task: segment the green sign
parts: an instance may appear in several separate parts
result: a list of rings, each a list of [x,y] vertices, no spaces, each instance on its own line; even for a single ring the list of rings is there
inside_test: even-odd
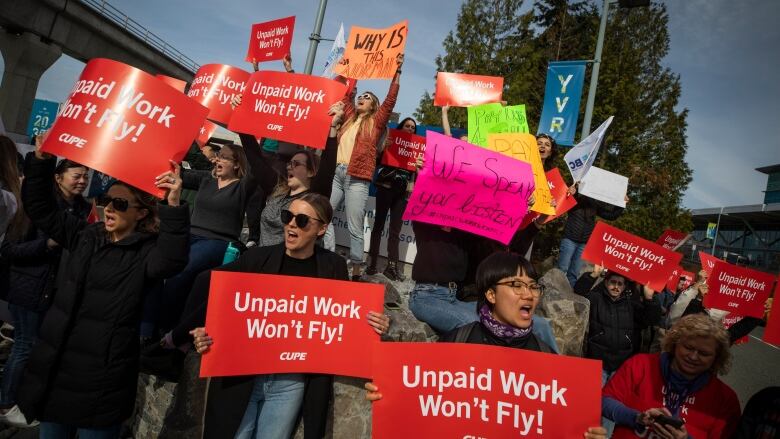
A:
[[[499,103],[491,103],[481,105],[468,107],[468,139],[470,143],[484,147],[486,147],[488,134],[495,133],[529,133],[529,129],[526,116],[525,105],[503,106]]]

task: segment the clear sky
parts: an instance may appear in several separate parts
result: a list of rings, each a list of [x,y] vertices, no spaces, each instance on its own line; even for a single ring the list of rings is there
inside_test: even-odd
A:
[[[753,168],[780,163],[780,83],[776,80],[780,66],[780,0],[666,0],[670,22],[671,50],[664,63],[681,77],[683,93],[680,106],[690,109],[687,162],[695,174],[682,203],[688,208],[697,208],[762,203],[767,176],[757,172]],[[308,38],[313,29],[318,0],[273,1],[225,0],[221,2],[200,0],[111,0],[112,4],[200,64],[223,63],[251,69],[244,61],[251,24],[292,15],[297,16],[292,52],[294,69],[302,72],[309,45]],[[382,28],[404,19],[409,19],[409,36],[400,96],[395,110],[403,117],[412,115],[424,90],[432,92],[435,87],[435,56],[441,52],[444,36],[455,26],[460,2],[450,0],[329,0],[321,36],[332,39],[343,21],[347,34],[351,25]],[[37,98],[60,101],[64,100],[83,67],[82,63],[64,56],[42,77]],[[369,89],[384,97],[389,81],[362,81],[358,89]],[[332,43],[324,41],[320,45],[313,73],[318,75]],[[260,68],[282,70],[281,62],[272,62]],[[526,8],[533,2],[526,0]]]

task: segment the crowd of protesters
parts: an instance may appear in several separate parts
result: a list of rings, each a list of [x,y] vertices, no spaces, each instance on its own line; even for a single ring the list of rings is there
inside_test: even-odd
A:
[[[39,425],[41,438],[116,438],[134,409],[139,370],[177,382],[186,352],[205,353],[214,341],[205,326],[210,279],[214,271],[261,273],[369,282],[379,271],[379,250],[388,213],[387,260],[382,272],[391,281],[405,280],[399,254],[401,219],[417,173],[380,164],[386,128],[399,92],[403,60],[402,54],[384,102],[372,93],[352,93],[330,108],[331,123],[326,146],[319,154],[302,147],[286,157],[271,147],[278,142],[239,133],[241,144],[207,145],[200,149],[211,169],[190,171],[171,161],[171,171],[158,176],[155,185],[166,194],[159,200],[119,180],[90,203],[83,198],[89,169],[78,163],[50,156],[39,149],[21,158],[12,139],[0,136],[0,235],[2,263],[2,293],[12,318],[14,344],[3,371],[0,389],[0,422],[20,427]],[[591,303],[584,356],[602,361],[602,423],[582,433],[588,438],[646,437],[648,430],[662,438],[765,437],[778,429],[776,387],[756,396],[769,403],[749,405],[742,419],[736,393],[717,377],[728,369],[731,343],[762,322],[749,317],[727,331],[720,322],[725,313],[702,306],[707,272],[687,288],[681,281],[676,291],[657,292],[597,265],[582,274],[580,257],[598,218],[616,219],[623,209],[586,197],[573,184],[567,191],[578,203],[567,215],[557,266],[575,290]],[[534,214],[507,246],[455,229],[413,221],[417,253],[410,275],[414,283],[408,301],[411,313],[436,331],[442,341],[482,344],[557,354],[559,350],[549,321],[534,313],[546,290],[535,267],[529,262],[531,249],[548,217]],[[289,438],[300,421],[307,439],[324,437],[333,376],[292,373],[218,378],[210,380],[204,423],[205,437]],[[335,252],[333,211],[344,206],[348,220],[349,252],[347,260]],[[366,266],[364,259],[364,216],[371,183],[377,189],[377,206]],[[539,134],[536,141],[545,171],[554,167],[559,147],[550,135]],[[384,335],[393,324],[387,315],[370,311],[364,317],[371,330]],[[246,218],[257,218],[258,231],[249,241],[240,239]],[[655,349],[641,343],[645,329],[656,328]],[[397,127],[415,135],[417,122],[407,116]],[[367,382],[368,399],[382,399],[379,388]],[[450,135],[447,105],[441,109],[444,133]],[[183,188],[197,191],[190,207],[182,196]],[[693,397],[698,403],[683,415],[681,408]],[[285,58],[285,69],[291,73],[291,59]]]

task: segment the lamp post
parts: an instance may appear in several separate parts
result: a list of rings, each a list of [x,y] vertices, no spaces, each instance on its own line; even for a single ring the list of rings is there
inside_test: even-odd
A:
[[[311,74],[319,42],[322,39],[320,35],[321,30],[324,18],[325,11],[327,4],[327,0],[320,0],[320,2],[318,10],[313,33],[309,36],[310,44],[304,70],[304,74]]]

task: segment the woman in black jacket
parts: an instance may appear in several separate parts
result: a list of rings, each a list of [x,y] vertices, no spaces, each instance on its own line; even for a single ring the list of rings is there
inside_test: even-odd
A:
[[[153,280],[165,278],[181,270],[187,263],[189,223],[188,206],[179,204],[181,189],[178,167],[157,179],[156,186],[167,191],[167,203],[154,204],[154,198],[121,182],[115,183],[98,203],[104,206],[105,221],[89,225],[83,220],[58,210],[51,189],[51,178],[56,160],[36,150],[35,156],[28,157],[22,194],[25,209],[34,224],[70,253],[64,277],[58,280],[56,297],[43,322],[18,393],[18,405],[28,420],[41,420],[40,438],[69,438],[77,429],[83,437],[118,438],[121,422],[132,414],[135,398],[138,368],[138,330],[143,293]]]

